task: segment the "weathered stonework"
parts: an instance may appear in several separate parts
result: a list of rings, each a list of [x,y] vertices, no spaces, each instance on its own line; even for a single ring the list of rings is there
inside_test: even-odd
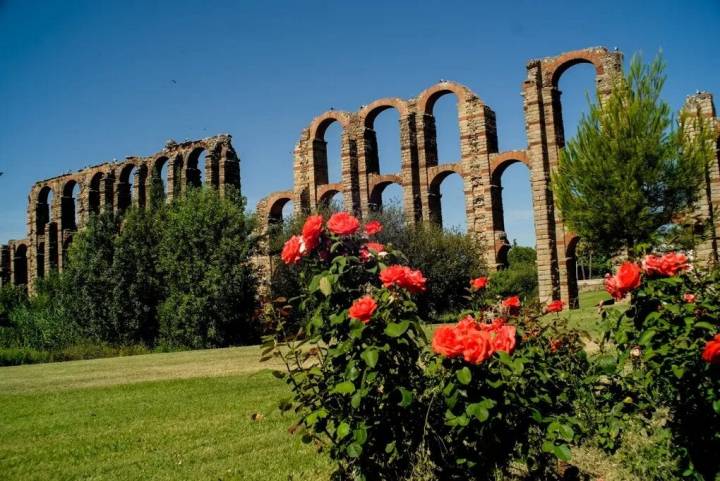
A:
[[[454,82],[440,82],[411,99],[386,98],[375,101],[355,112],[328,111],[315,118],[302,133],[295,150],[293,190],[273,193],[258,204],[257,213],[266,224],[282,220],[282,207],[291,200],[296,213],[312,211],[341,191],[346,207],[362,217],[381,207],[383,189],[393,183],[402,186],[404,212],[409,222],[427,221],[442,222],[440,203],[440,184],[449,174],[456,173],[463,178],[468,231],[489,246],[486,262],[492,269],[505,265],[509,246],[504,228],[501,177],[504,170],[513,163],[521,162],[530,169],[541,300],[562,299],[573,307],[577,303],[578,289],[575,275],[575,249],[579,238],[564,227],[561,214],[555,207],[550,184],[550,174],[556,168],[564,140],[561,94],[557,84],[563,73],[576,64],[589,63],[595,67],[597,92],[600,101],[610,93],[614,77],[622,72],[622,54],[599,46],[527,62],[527,76],[522,88],[528,146],[521,151],[498,152],[495,113],[471,89]],[[456,95],[462,156],[456,162],[439,164],[433,107],[438,98],[448,94]],[[389,107],[397,110],[400,120],[401,172],[380,175],[377,141],[373,125],[378,114]],[[343,129],[341,142],[342,180],[339,184],[328,183],[327,150],[324,133],[332,122],[337,122]],[[717,256],[717,234],[720,230],[720,177],[717,162],[710,169],[706,202],[700,209],[713,219],[716,227],[713,248]],[[703,94],[693,98],[703,115],[713,119],[720,133],[720,122],[716,118],[711,95]]]
[[[131,205],[143,207],[150,205],[150,192],[162,184],[161,171],[167,163],[167,184],[162,187],[167,202],[191,185],[200,185],[201,179],[198,163],[201,154],[205,152],[204,183],[224,192],[228,185],[240,189],[239,161],[231,144],[231,135],[221,135],[200,140],[177,143],[169,141],[162,151],[147,157],[128,157],[122,161],[105,163],[34,183],[28,197],[27,220],[27,239],[13,240],[0,248],[0,283],[26,284],[32,289],[35,279],[44,277],[52,270],[62,271],[68,248],[76,231],[85,225],[90,214],[105,211],[121,212]],[[73,196],[75,186],[79,186],[79,195]]]

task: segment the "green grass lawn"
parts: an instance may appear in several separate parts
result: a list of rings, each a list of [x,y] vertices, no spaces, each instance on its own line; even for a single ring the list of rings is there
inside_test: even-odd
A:
[[[324,480],[332,469],[329,460],[287,432],[294,419],[277,411],[277,401],[290,394],[286,385],[272,376],[268,364],[260,364],[258,347],[183,352],[0,368],[0,477],[3,481],[62,480],[236,480],[251,481]],[[567,312],[571,322],[592,332],[598,302],[609,297],[603,292],[582,294],[580,309]],[[261,420],[252,420],[254,413],[262,414]]]
[[[0,479],[5,480],[259,480],[320,480],[327,477],[330,467],[328,460],[286,432],[293,417],[280,414],[276,407],[278,400],[289,394],[286,385],[272,376],[265,365],[258,364],[258,347],[162,354],[154,354],[131,357],[0,368]],[[258,421],[250,419],[255,412],[265,417]]]

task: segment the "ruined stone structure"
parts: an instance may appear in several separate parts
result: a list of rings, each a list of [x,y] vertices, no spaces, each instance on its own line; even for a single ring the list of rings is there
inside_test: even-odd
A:
[[[385,98],[373,102],[356,112],[328,111],[315,118],[302,133],[294,153],[294,185],[292,190],[273,193],[258,203],[257,212],[267,225],[282,219],[283,205],[292,201],[295,213],[310,211],[327,202],[337,193],[342,193],[345,207],[362,217],[381,207],[383,190],[390,184],[397,184],[403,189],[403,209],[409,222],[432,221],[441,223],[440,184],[449,174],[458,173],[463,180],[468,231],[489,246],[486,262],[492,269],[505,265],[509,246],[505,232],[501,192],[501,175],[508,166],[519,161],[530,169],[537,252],[540,299],[561,299],[572,306],[576,304],[578,290],[575,275],[575,248],[579,238],[564,227],[561,213],[555,208],[550,183],[550,175],[556,166],[564,143],[561,94],[557,84],[564,72],[576,64],[589,63],[595,67],[597,93],[600,100],[609,94],[615,77],[622,70],[622,53],[603,48],[589,48],[528,62],[526,79],[522,86],[528,146],[523,150],[499,152],[494,111],[471,90],[455,82],[440,82],[411,99]],[[438,163],[433,105],[443,94],[456,96],[462,157],[451,163]],[[380,111],[395,108],[400,118],[401,172],[381,175],[374,121]],[[325,132],[334,121],[342,127],[341,183],[329,183]],[[717,227],[720,204],[720,182],[716,162],[709,177],[709,188],[703,210],[705,217],[713,217]],[[701,114],[713,120],[719,126],[709,93],[688,99],[691,105],[697,104]]]
[[[519,161],[530,169],[541,300],[560,299],[574,306],[578,292],[575,270],[575,248],[579,238],[564,227],[561,213],[554,206],[549,176],[557,164],[564,141],[561,94],[558,85],[561,75],[575,64],[588,63],[595,68],[597,93],[600,101],[611,92],[614,77],[622,71],[622,53],[598,47],[585,49],[529,62],[522,88],[528,145],[524,150],[499,152],[494,111],[473,92],[459,83],[442,81],[411,99],[387,98],[377,100],[355,112],[329,111],[315,118],[302,133],[294,152],[294,184],[292,190],[272,193],[258,203],[257,209],[264,231],[273,222],[281,221],[284,204],[292,202],[296,213],[309,212],[330,201],[335,194],[342,193],[345,207],[363,218],[382,206],[382,192],[389,184],[397,184],[403,189],[403,208],[408,222],[442,222],[440,186],[444,179],[455,172],[463,179],[468,231],[488,246],[486,264],[492,268],[504,267],[509,246],[505,232],[501,191],[501,176],[508,166]],[[120,162],[106,163],[35,183],[28,198],[28,238],[11,241],[0,249],[0,282],[31,285],[36,278],[45,276],[52,268],[62,270],[67,248],[75,232],[85,224],[89,215],[108,209],[119,212],[131,205],[146,206],[161,181],[161,170],[167,165],[167,185],[162,188],[168,201],[191,185],[199,185],[198,159],[202,152],[206,153],[204,180],[222,192],[227,185],[240,186],[239,163],[227,134],[198,141],[168,144],[161,152],[148,157],[130,157]],[[717,259],[720,228],[720,124],[709,92],[688,97],[684,111],[709,120],[715,130],[715,158],[707,173],[707,185],[698,207],[697,220],[711,224],[711,238],[697,250],[698,256]],[[461,147],[459,159],[449,163],[439,163],[433,106],[444,95],[456,96]],[[377,116],[386,109],[396,109],[400,119],[401,172],[382,174],[374,123]],[[342,126],[341,183],[329,183],[326,130],[333,122]],[[269,255],[255,259],[261,268],[269,269]]]
[[[167,201],[186,190],[188,186],[210,185],[223,193],[228,186],[240,187],[239,161],[231,144],[231,135],[221,135],[200,140],[177,143],[169,141],[161,152],[145,157],[128,157],[122,161],[104,163],[35,183],[29,192],[27,214],[27,239],[13,240],[0,248],[0,282],[32,285],[36,279],[44,277],[53,269],[62,270],[69,245],[76,231],[84,226],[90,214],[105,211],[121,212],[132,205],[143,207],[150,205],[151,195],[164,196]],[[199,172],[198,166],[200,157],[204,155],[204,173]],[[161,174],[167,168],[166,182]]]

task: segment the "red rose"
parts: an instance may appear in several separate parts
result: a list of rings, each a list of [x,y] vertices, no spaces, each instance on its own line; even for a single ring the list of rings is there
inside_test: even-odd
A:
[[[372,235],[376,234],[382,231],[383,230],[383,226],[380,222],[376,220],[371,220],[373,221],[368,222],[365,227],[365,234],[369,236]]]
[[[550,351],[553,353],[557,352],[562,346],[564,342],[560,339],[549,340],[550,347]]]
[[[425,291],[425,286],[426,280],[420,271],[410,269],[409,267],[397,265],[393,265],[386,268],[380,273],[379,277],[385,288],[393,286],[404,288],[413,293],[417,293]]]
[[[298,263],[306,252],[305,245],[302,237],[297,235],[290,238],[284,245],[281,254],[281,259],[287,264],[294,264]]]
[[[307,218],[302,230],[302,235],[307,251],[312,251],[318,245],[322,231],[323,225],[323,217],[320,215],[312,215]]]
[[[444,357],[451,358],[460,356],[463,352],[463,346],[462,341],[457,331],[454,326],[440,326],[434,332],[432,340],[432,348],[434,352]]]
[[[606,274],[605,285],[607,292],[611,294],[616,300],[620,300],[629,292],[639,287],[641,280],[641,271],[638,265],[629,261],[625,261],[620,267],[614,277]]]
[[[368,242],[361,247],[359,253],[360,259],[364,262],[369,260],[375,256],[379,257],[383,257],[387,255],[384,244],[373,242]]]
[[[471,289],[476,290],[485,289],[488,283],[488,278],[486,277],[479,277],[474,279],[473,278],[470,282],[471,286]]]
[[[683,300],[687,303],[695,303],[696,301],[696,295],[691,293],[685,293],[683,296]]]
[[[521,305],[521,302],[519,296],[511,296],[504,299],[501,303],[502,307],[504,307],[509,313],[513,314],[517,314]]]
[[[494,352],[503,351],[508,353],[512,353],[515,347],[516,341],[516,330],[515,326],[507,325],[502,325],[502,326],[489,332],[493,333],[492,340],[492,345]]]
[[[702,354],[702,359],[708,363],[716,365],[720,365],[720,334],[717,334],[712,340],[708,341],[706,345]]]
[[[371,296],[367,295],[354,301],[348,312],[349,317],[359,320],[364,323],[368,323],[373,314],[377,308],[377,304]]]
[[[553,300],[546,305],[546,309],[545,309],[547,313],[557,313],[562,311],[564,307],[564,302],[561,300]]]
[[[359,220],[355,217],[346,212],[339,212],[332,215],[327,222],[327,228],[336,235],[340,235],[342,236],[355,234],[359,228],[360,224]]]
[[[672,252],[662,255],[664,256],[647,255],[644,259],[642,264],[645,274],[652,277],[670,277],[687,270],[691,268],[688,263],[688,259],[686,255],[679,253]]]
[[[488,359],[493,353],[493,348],[489,333],[485,331],[475,330],[469,330],[463,340],[463,357],[466,362],[477,365]]]

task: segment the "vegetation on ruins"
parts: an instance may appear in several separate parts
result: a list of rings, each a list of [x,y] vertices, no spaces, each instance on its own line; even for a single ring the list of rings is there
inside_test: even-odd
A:
[[[581,118],[576,137],[568,141],[561,153],[559,168],[553,173],[552,183],[555,200],[568,227],[600,253],[613,254],[623,250],[631,251],[644,244],[658,245],[657,236],[671,223],[676,224],[691,212],[704,184],[707,164],[712,156],[710,130],[700,116],[681,115],[677,124],[673,119],[669,105],[660,98],[665,79],[664,62],[660,56],[647,66],[639,56],[634,56],[627,73],[618,75],[608,96],[597,103],[591,103],[589,113]],[[695,219],[688,219],[688,223],[694,228]]]

